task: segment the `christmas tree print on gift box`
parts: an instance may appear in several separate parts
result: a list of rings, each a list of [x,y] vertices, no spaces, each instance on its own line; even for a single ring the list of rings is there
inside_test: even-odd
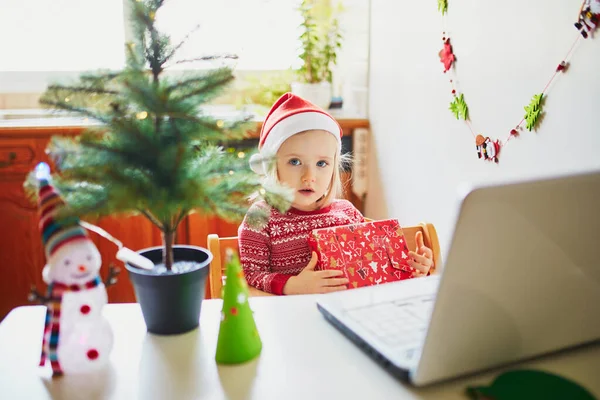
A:
[[[262,349],[262,343],[256,327],[252,311],[248,302],[248,288],[238,256],[232,249],[226,249],[226,280],[223,291],[223,305],[215,359],[218,364],[237,364],[249,361],[259,355]]]
[[[349,280],[348,288],[355,288],[413,278],[414,269],[408,264],[408,249],[403,232],[397,220],[389,219],[313,230],[308,240],[310,249],[317,253],[319,262],[316,269],[341,269]]]

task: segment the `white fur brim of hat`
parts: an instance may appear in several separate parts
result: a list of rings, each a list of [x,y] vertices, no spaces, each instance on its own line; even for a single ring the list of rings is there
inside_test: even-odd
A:
[[[278,150],[286,140],[296,134],[310,130],[323,130],[332,134],[336,139],[338,147],[338,151],[341,151],[341,143],[340,126],[331,117],[324,113],[323,112],[304,112],[292,115],[275,124],[268,134],[263,145],[260,149],[259,153],[252,155],[249,160],[251,169],[256,173],[260,175],[265,175],[268,170],[268,165],[271,158],[275,156]]]

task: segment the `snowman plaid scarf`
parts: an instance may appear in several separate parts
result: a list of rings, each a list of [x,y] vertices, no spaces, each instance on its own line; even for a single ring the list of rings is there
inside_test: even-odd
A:
[[[57,354],[57,349],[59,341],[60,321],[62,297],[65,292],[86,290],[97,287],[102,281],[98,275],[92,280],[80,285],[75,284],[71,285],[66,285],[59,282],[52,282],[48,287],[47,292],[46,313],[41,355],[40,366],[44,366],[48,358],[50,360],[53,372],[53,375],[62,375],[62,370],[60,366]]]

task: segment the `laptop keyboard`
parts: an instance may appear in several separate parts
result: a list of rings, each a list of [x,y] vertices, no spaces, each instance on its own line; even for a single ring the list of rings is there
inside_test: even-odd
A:
[[[380,303],[375,303],[346,310],[347,315],[375,335],[393,349],[404,352],[407,358],[413,358],[422,344],[434,304],[434,295],[412,298]]]

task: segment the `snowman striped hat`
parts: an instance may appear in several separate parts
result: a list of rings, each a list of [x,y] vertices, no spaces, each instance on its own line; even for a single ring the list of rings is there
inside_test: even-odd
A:
[[[257,154],[253,154],[250,159],[250,168],[259,175],[265,175],[268,169],[268,160],[275,155],[282,144],[289,138],[298,133],[309,130],[323,130],[329,132],[337,139],[338,151],[341,151],[341,139],[343,132],[338,122],[324,110],[299,96],[291,93],[285,93],[272,106],[263,123],[261,130]]]
[[[58,192],[49,182],[46,178],[38,179],[39,186],[38,209],[40,219],[38,225],[44,246],[47,259],[51,257],[59,248],[68,243],[80,240],[90,240],[85,230],[79,223],[79,218],[75,216],[62,217],[58,217],[58,214],[66,205],[63,199]]]

